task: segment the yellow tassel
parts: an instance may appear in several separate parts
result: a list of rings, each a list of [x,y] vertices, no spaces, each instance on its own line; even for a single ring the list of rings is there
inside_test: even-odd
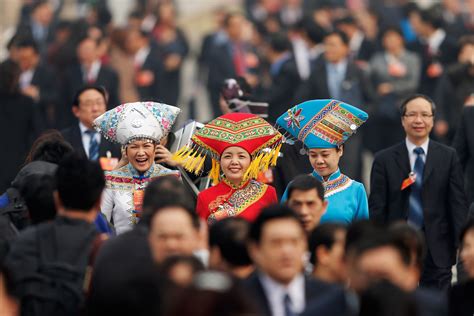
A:
[[[190,168],[191,171],[194,172],[197,165],[200,161],[202,157],[199,153],[195,158],[193,158]]]
[[[276,166],[277,161],[282,145],[282,143],[280,143],[273,151],[273,155],[270,166]]]
[[[189,171],[192,172],[192,166],[194,162],[195,158],[197,154],[197,151],[190,151],[190,152],[186,158],[186,160],[184,164],[184,168]]]
[[[181,163],[183,159],[182,158],[182,154],[189,148],[186,146],[182,146],[178,151],[173,154],[172,159],[177,162]]]
[[[214,185],[218,184],[219,180],[220,169],[220,165],[219,162],[214,159],[212,159],[212,168],[209,174],[209,176],[212,181],[213,185]]]
[[[204,154],[201,158],[201,159],[198,165],[195,170],[194,174],[197,176],[201,173],[206,157]]]

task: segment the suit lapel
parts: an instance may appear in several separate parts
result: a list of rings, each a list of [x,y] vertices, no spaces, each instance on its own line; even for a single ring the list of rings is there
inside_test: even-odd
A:
[[[407,177],[411,170],[409,159],[408,152],[406,145],[403,141],[399,146],[397,146],[394,152],[395,156],[395,160],[399,167],[402,172],[403,175]]]
[[[436,156],[437,158],[436,152],[438,148],[437,144],[434,141],[430,140],[428,147],[428,152],[426,156],[426,160],[424,169],[423,174],[423,184],[425,183],[432,173],[434,167]]]
[[[254,293],[260,296],[259,301],[263,303],[263,307],[262,305],[263,311],[266,315],[270,316],[272,313],[271,314],[270,304],[262,284],[259,277],[258,278],[258,273],[254,273],[251,277],[255,279],[252,281],[255,282],[255,286],[256,292]]]
[[[330,97],[330,94],[327,79],[328,77],[326,64],[323,59],[322,61],[321,59],[321,63],[320,63],[318,68],[320,68],[320,73],[324,73],[324,76],[319,76],[320,80],[321,80],[321,84],[323,95],[324,96]],[[318,73],[317,70],[316,73]]]
[[[72,138],[74,142],[73,147],[80,151],[80,153],[86,156],[87,156],[86,151],[85,153],[84,145],[82,141],[82,137],[80,129],[78,125],[77,124],[73,126],[72,133]]]

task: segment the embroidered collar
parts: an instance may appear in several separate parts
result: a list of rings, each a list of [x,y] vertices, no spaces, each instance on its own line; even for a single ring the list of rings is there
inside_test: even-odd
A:
[[[334,180],[341,176],[341,173],[339,167],[335,172],[330,175],[327,181],[325,181],[323,177],[318,174],[315,170],[313,170],[312,175],[317,179],[323,183],[326,182]]]
[[[142,175],[135,169],[131,163],[128,164],[128,169],[130,172],[133,178],[144,179],[144,178],[148,178],[152,175],[155,168],[155,163],[152,163],[151,167],[143,174]]]
[[[222,182],[226,185],[235,190],[241,189],[247,185],[250,181],[250,179],[246,180],[242,180],[237,186],[231,182],[224,176],[222,178]]]

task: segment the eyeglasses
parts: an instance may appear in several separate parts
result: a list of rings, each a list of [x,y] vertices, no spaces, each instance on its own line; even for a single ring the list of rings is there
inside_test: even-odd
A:
[[[412,120],[418,117],[421,117],[422,120],[427,120],[431,119],[434,115],[433,114],[425,113],[417,113],[411,112],[403,115],[405,117],[408,119]]]

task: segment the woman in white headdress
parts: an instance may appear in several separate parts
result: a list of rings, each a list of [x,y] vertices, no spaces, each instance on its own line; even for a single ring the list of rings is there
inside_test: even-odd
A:
[[[105,171],[106,185],[102,200],[101,211],[114,226],[118,235],[133,228],[138,222],[141,216],[144,190],[148,183],[158,177],[169,175],[180,175],[178,171],[168,169],[155,162],[156,148],[162,138],[166,137],[180,111],[178,108],[164,104],[152,102],[136,102],[121,105],[105,113],[94,121],[94,127],[111,141],[119,143],[123,146],[123,152],[129,163],[113,171]]]

